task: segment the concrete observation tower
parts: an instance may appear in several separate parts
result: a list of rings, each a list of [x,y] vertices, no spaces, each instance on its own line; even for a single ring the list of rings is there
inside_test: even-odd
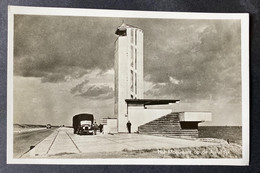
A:
[[[118,37],[115,43],[115,54],[114,52],[115,60],[115,102],[114,111],[118,118],[118,132],[126,132],[126,128],[125,125],[128,120],[127,109],[127,105],[124,99],[143,99],[143,30],[139,28],[129,25],[123,24],[118,27],[115,33]]]
[[[171,109],[159,109],[151,106],[154,105],[165,105],[178,102],[181,100],[159,99],[144,99],[143,96],[143,54],[143,38],[144,32],[140,28],[123,23],[123,24],[116,29],[115,34],[118,36],[115,42],[114,62],[115,76],[114,108],[115,115],[117,118],[117,132],[127,132],[126,124],[128,120],[132,122],[132,132],[140,132],[151,133],[149,132],[161,133],[163,129],[168,128],[167,131],[172,128],[172,132],[177,135],[198,136],[198,123],[211,120],[211,112],[177,112],[173,113]],[[156,123],[158,124],[156,129],[154,129]]]

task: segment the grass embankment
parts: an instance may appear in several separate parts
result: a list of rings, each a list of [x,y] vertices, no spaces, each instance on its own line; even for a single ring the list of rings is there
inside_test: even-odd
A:
[[[212,146],[192,147],[181,148],[161,149],[152,149],[134,150],[130,150],[124,149],[123,151],[117,152],[108,152],[84,153],[78,154],[68,153],[64,153],[50,156],[50,158],[104,158],[158,158],[167,158],[165,159],[174,158],[242,158],[242,147],[239,145],[235,144],[231,143],[233,144],[221,144]]]
[[[142,158],[143,155],[146,159],[148,155],[151,158],[202,158],[242,158],[242,148],[240,145],[234,144],[221,144],[219,145],[211,146],[191,147],[182,148],[162,149],[142,150],[123,151],[129,156],[127,157],[135,156],[135,155]]]

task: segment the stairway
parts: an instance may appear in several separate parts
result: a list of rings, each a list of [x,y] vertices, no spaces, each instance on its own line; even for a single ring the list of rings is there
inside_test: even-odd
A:
[[[161,136],[187,138],[197,138],[198,136],[198,129],[182,129],[180,124],[179,117],[179,113],[177,112],[173,112],[171,113],[154,120],[147,123],[138,127],[138,130],[140,134],[158,135]]]

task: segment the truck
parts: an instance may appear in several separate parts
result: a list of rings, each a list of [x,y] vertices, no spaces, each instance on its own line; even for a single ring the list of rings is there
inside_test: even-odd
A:
[[[89,134],[93,134],[94,129],[93,128],[93,124],[94,118],[93,114],[81,113],[82,114],[78,114],[74,116],[73,117],[73,124],[74,134],[80,134],[78,135]]]

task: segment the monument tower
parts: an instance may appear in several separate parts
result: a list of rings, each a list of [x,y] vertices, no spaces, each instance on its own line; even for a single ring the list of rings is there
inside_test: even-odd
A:
[[[128,112],[127,105],[125,99],[143,99],[143,30],[139,28],[125,24],[124,23],[118,27],[115,33],[118,37],[115,43],[115,54],[114,52],[115,60],[114,64],[115,68],[115,100],[114,112],[117,117],[118,121],[118,132],[127,132],[126,124],[128,120]]]

